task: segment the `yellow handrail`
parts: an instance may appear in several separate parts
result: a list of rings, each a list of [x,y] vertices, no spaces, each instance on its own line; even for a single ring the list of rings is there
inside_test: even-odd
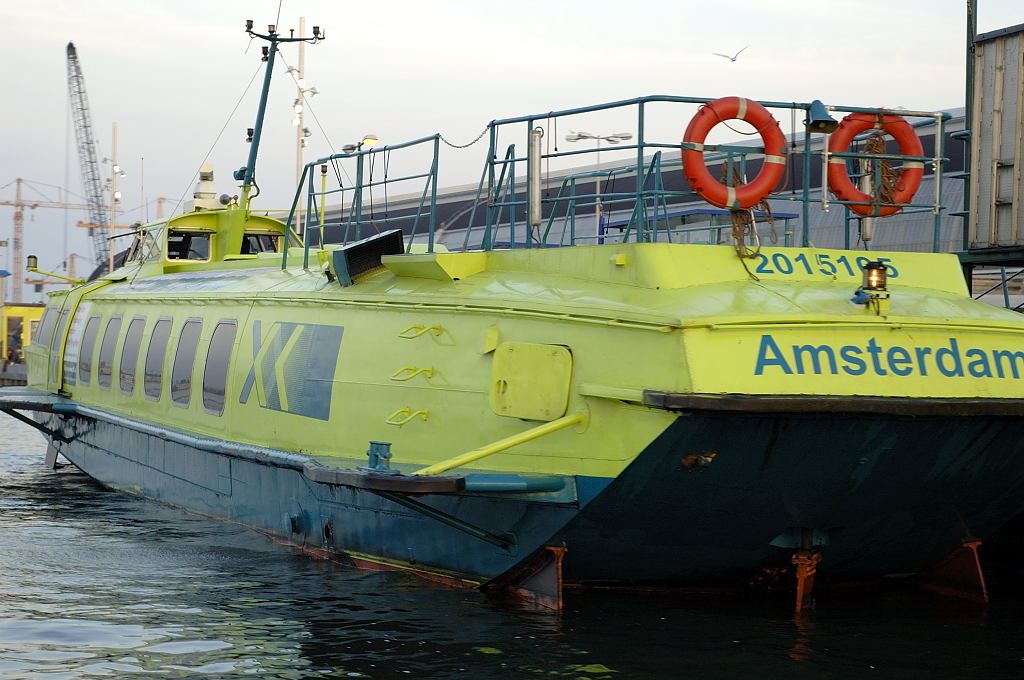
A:
[[[394,381],[398,381],[402,382],[410,380],[418,375],[422,375],[428,380],[434,376],[434,370],[432,367],[420,368],[412,366],[407,366],[397,370],[397,371],[391,375],[390,379]]]
[[[440,325],[427,326],[421,325],[413,325],[405,329],[399,333],[399,337],[405,339],[411,339],[419,337],[427,332],[431,332],[436,336],[440,336],[443,330]]]
[[[428,420],[429,414],[428,410],[419,410],[413,411],[411,408],[405,407],[394,412],[385,419],[386,424],[398,426],[400,427],[408,423],[417,417],[424,421]]]
[[[419,470],[411,474],[418,475],[436,475],[503,451],[520,444],[537,439],[575,424],[582,423],[586,416],[582,413],[576,413],[543,424],[525,431]]]

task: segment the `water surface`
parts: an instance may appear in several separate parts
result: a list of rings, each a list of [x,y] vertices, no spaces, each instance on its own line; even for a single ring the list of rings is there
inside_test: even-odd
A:
[[[561,617],[527,612],[473,591],[443,589],[402,574],[359,571],[302,555],[255,532],[103,489],[71,465],[52,472],[42,466],[45,444],[33,430],[0,414],[0,678],[157,677],[228,677],[246,674],[286,678],[332,677],[635,678],[691,677],[708,678],[1003,678],[1024,677],[1024,595],[1011,587],[1021,574],[1003,568],[992,585],[994,604],[984,609],[903,588],[874,593],[822,593],[815,612],[794,619],[787,600],[751,596],[693,598],[654,593],[570,592]]]

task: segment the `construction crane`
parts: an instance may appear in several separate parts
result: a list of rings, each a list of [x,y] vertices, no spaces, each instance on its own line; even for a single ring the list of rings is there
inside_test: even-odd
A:
[[[25,282],[24,267],[25,262],[24,251],[24,209],[47,208],[56,208],[80,210],[86,210],[90,206],[79,204],[29,199],[24,198],[23,185],[32,184],[18,177],[15,181],[15,200],[0,200],[0,206],[9,206],[14,207],[14,216],[12,246],[12,302],[17,303],[23,302],[23,286]]]
[[[99,265],[109,260],[110,253],[109,234],[110,215],[104,200],[103,187],[100,177],[99,167],[84,79],[74,43],[69,42],[67,46],[68,78],[70,102],[78,149],[85,195],[87,202],[90,227],[89,231],[92,241],[95,262]]]

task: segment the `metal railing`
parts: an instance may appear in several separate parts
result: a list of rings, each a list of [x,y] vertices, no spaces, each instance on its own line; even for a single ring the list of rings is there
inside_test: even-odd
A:
[[[714,99],[658,95],[490,121],[486,129],[487,154],[472,204],[444,223],[441,233],[468,212],[465,226],[450,230],[461,236],[461,248],[548,247],[584,243],[672,241],[673,235],[693,231],[683,224],[674,224],[670,207],[697,200],[682,178],[680,154],[687,149],[703,149],[705,164],[722,166],[727,185],[759,166],[765,149],[754,144],[697,144],[662,141],[649,132],[648,113],[653,105],[703,106]],[[340,242],[360,239],[372,230],[402,228],[407,238],[407,252],[415,241],[423,241],[426,252],[433,252],[438,242],[438,184],[441,135],[436,134],[409,142],[328,156],[306,165],[288,217],[289,227],[299,220],[303,224],[304,266],[308,267],[309,248],[322,245],[330,230]],[[836,205],[844,206],[847,239],[853,222],[864,219],[850,211],[850,206],[869,205],[879,209],[897,204],[840,200],[829,196],[827,170],[830,158],[843,158],[852,180],[870,174],[878,187],[883,163],[918,162],[931,167],[934,180],[933,196],[900,205],[903,214],[931,212],[934,222],[934,249],[939,250],[941,218],[945,210],[942,201],[944,126],[950,114],[844,106],[827,106],[828,112],[902,116],[914,120],[914,126],[935,125],[934,156],[874,154],[856,150],[864,134],[846,152],[828,152],[824,137],[803,126],[802,135],[797,132],[796,119],[801,112],[808,119],[811,103],[763,101],[765,108],[790,111],[793,136],[787,143],[787,173],[799,174],[799,186],[768,196],[773,201],[791,201],[799,204],[799,233],[792,233],[787,222],[786,246],[810,244],[811,206],[816,203],[825,211]],[[633,159],[606,167],[568,172],[555,177],[555,184],[541,189],[540,178],[533,176],[541,166],[528,150],[535,127],[545,127],[548,134],[572,116],[610,112],[632,121],[631,144],[614,146],[616,153],[628,152]],[[391,153],[426,147],[429,169],[389,174]],[[539,152],[541,163],[560,163],[609,150],[598,146],[558,150],[557,142],[554,151]],[[421,181],[420,193],[403,194],[400,208],[388,208],[387,187]],[[530,191],[542,191],[540,220],[530,225],[528,210]],[[626,216],[625,226],[613,235],[606,228],[604,214]],[[355,179],[345,184],[337,167],[341,161],[355,161]],[[812,189],[811,177],[817,156],[820,160],[823,186]],[[341,206],[326,220],[324,204],[337,199]],[[377,188],[385,193],[384,205],[365,198]],[[327,188],[329,167],[334,169],[335,188]],[[384,163],[383,178],[373,176],[372,168]],[[579,231],[580,218],[586,216],[589,233]],[[871,163],[871,173],[859,171],[861,160]],[[690,116],[680,110],[680,131]],[[314,178],[316,165],[321,167],[319,188]],[[306,209],[299,208],[304,187]],[[677,158],[665,158],[668,150]]]

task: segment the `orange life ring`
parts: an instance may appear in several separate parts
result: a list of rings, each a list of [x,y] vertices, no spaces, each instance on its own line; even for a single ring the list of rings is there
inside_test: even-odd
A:
[[[892,136],[898,143],[901,156],[924,156],[920,140],[909,123],[903,117],[888,115],[883,116],[861,113],[855,113],[846,116],[835,131],[830,136],[828,142],[828,153],[840,153],[846,151],[856,136],[872,128],[880,129]],[[874,197],[858,189],[848,175],[845,158],[830,158],[827,175],[830,190],[839,200],[869,203],[876,201]],[[895,188],[892,203],[904,204],[910,202],[920,186],[923,177],[924,163],[920,161],[905,161]],[[902,211],[902,206],[848,205],[849,210],[863,216],[887,216]]]
[[[684,172],[693,190],[706,201],[716,206],[732,210],[747,209],[757,205],[775,189],[784,174],[786,161],[785,152],[785,137],[778,123],[765,107],[755,101],[739,97],[725,97],[705,104],[691,120],[684,134],[683,141],[695,147],[682,150],[682,160]],[[764,162],[758,174],[752,182],[735,187],[728,186],[713,177],[704,162],[703,143],[711,129],[720,122],[733,119],[744,120],[754,126],[760,135],[764,144]]]

